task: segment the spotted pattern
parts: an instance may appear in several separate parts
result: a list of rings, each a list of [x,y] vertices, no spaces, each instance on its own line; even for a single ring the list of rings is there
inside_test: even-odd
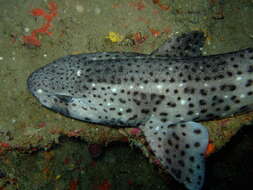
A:
[[[169,57],[167,53],[163,54],[155,53],[148,55],[133,53],[97,53],[66,56],[55,61],[35,71],[28,79],[28,88],[32,93],[44,106],[70,117],[90,122],[122,126],[140,126],[144,132],[154,152],[168,172],[190,189],[200,189],[203,183],[204,175],[203,154],[208,134],[204,133],[204,127],[200,126],[194,122],[225,117],[230,115],[252,110],[252,95],[253,49],[247,49],[238,52],[202,57]],[[194,50],[194,46],[189,49]],[[191,123],[188,121],[196,121]]]
[[[152,53],[154,55],[159,55],[177,57],[200,56],[201,54],[201,48],[203,47],[205,39],[204,33],[199,31],[193,31],[188,33],[187,33],[180,36],[174,36],[176,37],[170,39],[167,41],[159,48]]]
[[[165,125],[156,119],[151,117],[150,121],[140,127],[147,129],[149,129],[144,131],[144,133],[147,138],[150,145],[155,154],[158,158],[162,165],[165,166],[166,170],[170,173],[179,181],[185,184],[188,189],[199,189],[202,187],[204,178],[204,152],[206,149],[208,142],[208,133],[206,128],[199,124],[194,122],[179,123],[175,125],[171,124]],[[156,129],[160,126],[159,130]]]

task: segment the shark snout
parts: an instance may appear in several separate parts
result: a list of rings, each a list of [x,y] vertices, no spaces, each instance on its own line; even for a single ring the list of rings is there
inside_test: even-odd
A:
[[[52,79],[56,78],[55,76],[48,72],[45,72],[47,68],[45,67],[37,70],[30,74],[30,75],[27,80],[27,86],[29,90],[33,95],[37,92],[41,91],[42,90],[45,92],[50,92],[53,90],[52,88],[54,84],[54,80]]]
[[[37,74],[34,72],[31,74],[30,75],[27,80],[27,87],[29,91],[33,94],[34,94],[34,92],[38,89],[40,85],[37,80],[37,76],[36,78]]]

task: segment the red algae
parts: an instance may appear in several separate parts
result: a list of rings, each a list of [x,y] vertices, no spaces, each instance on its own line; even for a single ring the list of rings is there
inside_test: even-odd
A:
[[[127,182],[129,185],[133,185],[134,184],[132,180],[129,179]]]
[[[39,46],[41,45],[41,41],[37,38],[37,36],[39,33],[43,34],[50,35],[53,33],[48,30],[52,27],[52,25],[51,23],[54,17],[57,16],[57,4],[54,2],[49,2],[48,5],[49,12],[48,13],[46,12],[42,9],[38,8],[32,9],[31,14],[34,16],[41,16],[43,17],[45,21],[43,25],[39,28],[32,31],[31,34],[32,35],[24,36],[23,35],[23,40],[25,44],[29,44],[35,46]]]
[[[78,189],[79,181],[78,180],[74,180],[74,179],[70,181],[69,184],[69,190],[77,190]]]
[[[133,128],[130,130],[130,134],[135,136],[139,136],[141,134],[141,130],[138,128]]]
[[[145,5],[143,1],[144,0],[141,0],[137,2],[130,2],[128,5],[135,8],[135,9],[140,11],[141,10],[145,9]]]
[[[162,33],[160,31],[156,29],[150,28],[149,31],[151,32],[152,36],[157,37]]]
[[[140,33],[142,32],[138,32],[133,35],[133,39],[135,44],[140,44],[144,42],[147,38],[147,36],[144,36]]]
[[[38,128],[44,128],[46,126],[46,122],[41,122],[38,124]]]
[[[160,0],[153,0],[151,1],[155,4],[159,4],[160,2]]]
[[[97,190],[110,190],[112,185],[110,184],[108,179],[106,179],[102,182],[103,183],[97,186]]]
[[[166,10],[171,10],[171,7],[167,5],[163,4],[160,4],[159,6],[161,10],[168,11]]]
[[[153,4],[155,4],[159,6],[161,10],[166,10],[164,11],[171,10],[171,7],[167,5],[163,4],[160,3],[160,0],[152,0]]]
[[[10,146],[9,144],[4,142],[0,142],[0,147],[7,148],[11,147]]]
[[[7,150],[9,150],[7,149],[11,146],[9,144],[4,142],[0,142],[0,154]]]
[[[204,152],[205,157],[207,157],[214,153],[216,149],[215,145],[212,143],[210,141],[207,147],[205,154]]]

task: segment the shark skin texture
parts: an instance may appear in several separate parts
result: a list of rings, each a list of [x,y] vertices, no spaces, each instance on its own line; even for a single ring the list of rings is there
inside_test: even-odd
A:
[[[209,140],[209,136],[207,128],[198,122],[224,118],[236,114],[252,111],[253,93],[252,83],[253,61],[253,49],[249,48],[235,52],[206,56],[202,56],[201,50],[204,44],[205,38],[204,33],[197,31],[193,31],[166,41],[159,49],[148,55],[131,52],[104,52],[74,55],[69,55],[58,59],[32,73],[27,80],[28,89],[38,100],[45,107],[69,117],[87,122],[124,127],[132,126],[141,128],[154,154],[158,159],[165,170],[189,190],[197,190],[202,188],[205,175],[205,154]]]

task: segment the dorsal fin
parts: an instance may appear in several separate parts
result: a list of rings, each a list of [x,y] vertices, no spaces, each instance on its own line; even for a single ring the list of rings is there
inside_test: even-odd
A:
[[[194,31],[187,33],[183,34],[180,36],[174,37],[165,42],[162,46],[150,54],[153,55],[169,56],[184,57],[188,57],[201,56],[202,54],[201,49],[203,46],[206,38],[205,37],[204,33],[200,31]]]

